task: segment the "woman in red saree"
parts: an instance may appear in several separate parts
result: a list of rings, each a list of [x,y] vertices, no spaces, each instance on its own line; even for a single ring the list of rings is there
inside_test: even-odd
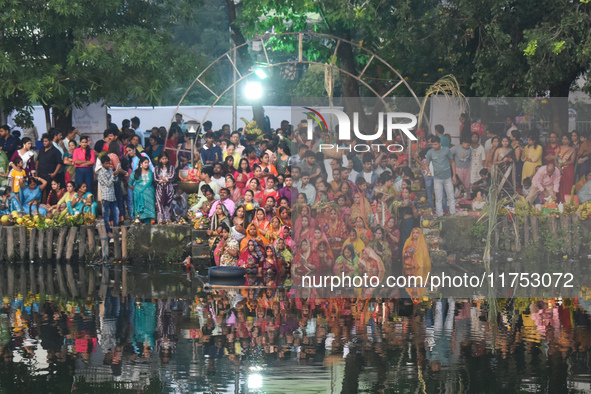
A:
[[[310,241],[307,239],[303,239],[300,243],[297,254],[295,256],[292,263],[292,277],[294,285],[301,285],[302,281],[301,278],[305,275],[314,275],[318,267],[318,259],[317,254],[312,252],[310,245]]]
[[[334,256],[339,256],[342,249],[343,243],[348,236],[348,231],[347,227],[346,222],[339,218],[336,208],[332,207],[330,210],[329,219],[327,226],[328,227],[326,232],[329,242],[331,248]]]
[[[396,217],[390,217],[386,223],[385,233],[387,241],[390,247],[391,254],[394,261],[399,258],[400,231],[397,227],[396,222]]]
[[[338,191],[335,195],[334,197],[336,198],[341,195],[344,195],[347,199],[348,202],[352,201],[353,192],[352,191],[350,184],[347,182],[343,182],[340,186],[339,190]]]
[[[288,226],[283,226],[281,230],[281,234],[280,238],[284,240],[285,244],[292,250],[294,249],[295,245],[295,243],[291,236],[291,228]]]
[[[241,252],[236,266],[246,268],[252,274],[258,274],[261,267],[264,259],[264,255],[262,250],[256,242],[256,241],[252,239],[247,242],[246,248]]]
[[[298,241],[302,238],[298,238],[301,233],[302,221],[303,217],[307,215],[309,225],[312,229],[316,227],[316,220],[312,216],[312,212],[310,206],[304,205],[301,209],[297,219],[295,220],[294,229],[295,234],[294,235]]]
[[[236,188],[243,190],[246,188],[248,181],[252,178],[253,174],[247,159],[242,157],[239,164],[238,170],[233,173],[234,177],[236,181]]]
[[[570,146],[570,140],[567,135],[562,135],[562,145],[557,148],[556,166],[561,172],[561,174],[558,197],[560,202],[565,202],[565,195],[572,195],[571,191],[575,181],[575,171],[574,164],[576,160],[576,151],[574,147]]]
[[[275,249],[272,245],[267,245],[265,248],[265,257],[261,265],[260,273],[269,276],[273,276],[277,273],[278,269],[278,261]]]
[[[277,203],[280,199],[279,193],[275,190],[275,186],[276,186],[278,182],[276,177],[272,176],[269,176],[266,180],[266,188],[267,189],[263,190],[263,194],[261,200],[261,205],[264,205],[267,200],[268,197],[273,197],[275,202]]]
[[[338,215],[341,220],[346,224],[344,225],[349,225],[350,223],[351,210],[350,205],[347,200],[347,196],[342,195],[336,198],[338,209]]]
[[[267,152],[263,152],[260,156],[260,166],[262,170],[263,174],[265,178],[271,175],[277,177],[278,173],[274,165],[270,163],[270,157],[268,153]]]
[[[359,216],[355,219],[355,227],[357,231],[359,237],[367,246],[372,239],[373,239],[373,235],[372,232],[367,225],[366,221],[363,217]]]
[[[313,232],[313,236],[311,239],[311,247],[313,251],[318,251],[319,244],[322,242],[326,243],[327,246],[329,243],[328,239],[324,232],[323,232],[321,228],[317,227],[318,228],[315,228]],[[331,258],[333,257],[333,253],[331,249],[329,248],[327,252],[328,254]]]
[[[303,216],[300,222],[300,226],[298,227],[296,222],[295,236],[296,242],[306,238],[306,239],[311,240],[313,233],[313,228],[311,225],[311,219],[307,216]]]
[[[264,175],[263,170],[261,166],[257,164],[256,163],[253,167],[253,179],[257,179],[259,183],[259,188],[262,190],[266,189],[266,178]]]
[[[323,239],[319,242],[317,246],[318,264],[318,268],[315,274],[321,276],[332,275],[335,264],[331,249],[328,245],[327,241]]]
[[[290,210],[286,207],[280,207],[278,211],[278,214],[279,218],[283,224],[284,225],[291,227],[292,225],[291,214]]]
[[[259,204],[261,204],[261,202],[263,195],[263,191],[261,190],[259,180],[255,178],[252,178],[248,183],[246,188],[242,190],[242,194],[245,195],[248,190],[252,191],[254,195],[253,199]]]
[[[315,217],[317,227],[321,228],[323,232],[325,232],[327,227],[327,224],[329,220],[329,214],[331,207],[332,209],[332,204],[328,203],[325,203],[316,209],[317,213],[316,218]]]

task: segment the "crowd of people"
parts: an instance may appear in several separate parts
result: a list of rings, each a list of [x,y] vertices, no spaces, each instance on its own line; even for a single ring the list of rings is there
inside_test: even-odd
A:
[[[590,171],[591,145],[588,141],[589,133],[574,131],[560,135],[555,131],[548,132],[548,141],[545,145],[540,142],[540,132],[536,129],[521,132],[511,118],[507,118],[505,130],[499,130],[483,127],[471,127],[467,114],[462,114],[459,145],[453,145],[450,141],[449,135],[445,135],[443,126],[435,125],[434,129],[435,133],[428,139],[430,147],[419,152],[416,159],[421,162],[430,208],[435,208],[431,199],[434,191],[436,199],[435,209],[438,216],[442,216],[447,204],[450,213],[454,213],[454,202],[461,200],[485,199],[490,190],[492,178],[496,178],[500,196],[511,200],[507,203],[513,205],[515,198],[524,197],[531,205],[543,204],[550,199],[555,203],[573,203],[576,195],[580,203],[591,200],[591,182],[587,182]]]
[[[590,171],[591,145],[588,132],[574,131],[562,134],[552,131],[548,132],[548,141],[545,145],[540,142],[540,132],[536,129],[520,131],[512,118],[507,118],[505,130],[495,130],[484,127],[471,127],[467,114],[461,114],[460,145],[450,144],[450,139],[443,135],[444,130],[440,124],[435,126],[435,135],[429,140],[435,152],[440,152],[432,159],[434,152],[421,154],[427,174],[425,179],[428,186],[427,176],[434,174],[437,181],[441,167],[447,167],[445,160],[437,160],[437,156],[445,156],[449,161],[450,171],[445,173],[447,188],[438,194],[444,196],[452,191],[452,185],[456,186],[455,196],[469,200],[475,198],[479,193],[484,196],[488,193],[492,175],[497,177],[500,193],[504,197],[522,196],[531,204],[542,204],[550,198],[556,203],[572,203],[576,194],[581,204],[591,199],[591,183],[587,182]],[[432,163],[436,167],[427,169],[426,164]],[[438,209],[438,215],[442,212]]]
[[[394,153],[373,148],[359,153],[353,148],[363,140],[335,141],[333,134],[317,127],[312,139],[308,139],[306,120],[294,127],[284,120],[279,128],[252,135],[245,130],[232,132],[228,124],[214,132],[211,122],[205,122],[192,152],[192,142],[182,115],[178,114],[171,128],[153,127],[150,134],[143,132],[138,118],[123,121],[121,129],[110,122],[102,140],[93,142],[73,128],[65,132],[54,128],[42,136],[38,151],[34,150],[36,141],[11,135],[8,126],[0,127],[0,162],[4,153],[10,163],[2,176],[7,179],[1,211],[52,215],[102,212],[109,236],[112,228],[125,220],[155,224],[197,218],[208,227],[213,260],[221,266],[243,266],[262,277],[293,273],[295,282],[304,274],[327,275],[341,272],[382,276],[385,271],[412,273],[430,266],[429,251],[419,223],[420,216],[426,214],[455,214],[458,201],[486,198],[493,175],[498,177],[500,194],[510,197],[521,195],[534,205],[549,197],[558,202],[567,202],[575,190],[581,202],[591,199],[591,182],[587,182],[591,160],[591,145],[587,133],[549,134],[549,142],[543,147],[538,131],[533,131],[524,136],[509,118],[505,130],[498,132],[471,124],[467,114],[462,114],[459,144],[452,144],[442,125],[417,132],[421,139],[407,151]],[[177,184],[183,180],[183,171],[196,169],[200,178],[196,199],[191,199]],[[420,209],[415,192],[425,189],[427,211]]]
[[[50,218],[57,215],[88,213],[95,215],[101,211],[109,234],[112,238],[111,228],[126,220],[149,223],[167,223],[186,216],[187,208],[182,212],[177,208],[184,203],[173,185],[178,178],[178,171],[188,166],[191,158],[191,144],[181,115],[179,121],[168,130],[163,127],[153,127],[149,136],[140,127],[140,121],[137,117],[123,121],[121,129],[109,121],[109,127],[104,131],[102,140],[93,141],[73,127],[65,131],[53,127],[37,141],[27,136],[20,138],[18,131],[11,135],[9,126],[0,126],[0,167],[4,169],[0,174],[2,187],[2,203],[0,210],[3,214],[14,212],[33,215],[46,215]]]

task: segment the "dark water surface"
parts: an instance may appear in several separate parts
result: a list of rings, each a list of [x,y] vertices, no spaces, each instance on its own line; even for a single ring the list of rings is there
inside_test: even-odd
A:
[[[444,393],[591,392],[590,321],[591,302],[583,299],[499,299],[497,314],[489,319],[490,304],[483,299],[431,299],[415,305],[409,300],[291,299],[286,291],[232,289],[204,292],[187,279],[181,266],[161,263],[132,268],[119,264],[108,267],[89,267],[85,264],[1,264],[0,269],[0,393],[139,393],[266,392],[277,393],[355,393]]]

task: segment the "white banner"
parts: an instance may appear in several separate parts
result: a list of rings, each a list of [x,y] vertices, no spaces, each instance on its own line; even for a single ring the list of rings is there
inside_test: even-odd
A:
[[[78,129],[82,135],[86,135],[90,136],[93,143],[103,138],[103,133],[107,126],[106,117],[107,113],[107,109],[101,101],[100,103],[94,103],[84,106],[80,109],[75,107],[73,108],[72,117],[72,125]]]
[[[434,126],[440,124],[444,126],[444,134],[449,134],[453,138],[450,142],[456,145],[459,144],[460,128],[460,124],[459,117],[462,111],[460,107],[460,103],[458,98],[430,97],[430,103],[431,107],[430,116],[431,133],[435,135]]]

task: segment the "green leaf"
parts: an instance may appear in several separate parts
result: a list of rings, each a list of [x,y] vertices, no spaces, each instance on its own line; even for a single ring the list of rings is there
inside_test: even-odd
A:
[[[529,42],[525,50],[524,49],[524,54],[527,56],[531,56],[535,55],[536,49],[537,51],[538,44],[537,40],[534,40]]]
[[[561,42],[557,42],[553,43],[553,45],[552,52],[555,54],[560,54],[565,48],[565,41],[559,41]]]

